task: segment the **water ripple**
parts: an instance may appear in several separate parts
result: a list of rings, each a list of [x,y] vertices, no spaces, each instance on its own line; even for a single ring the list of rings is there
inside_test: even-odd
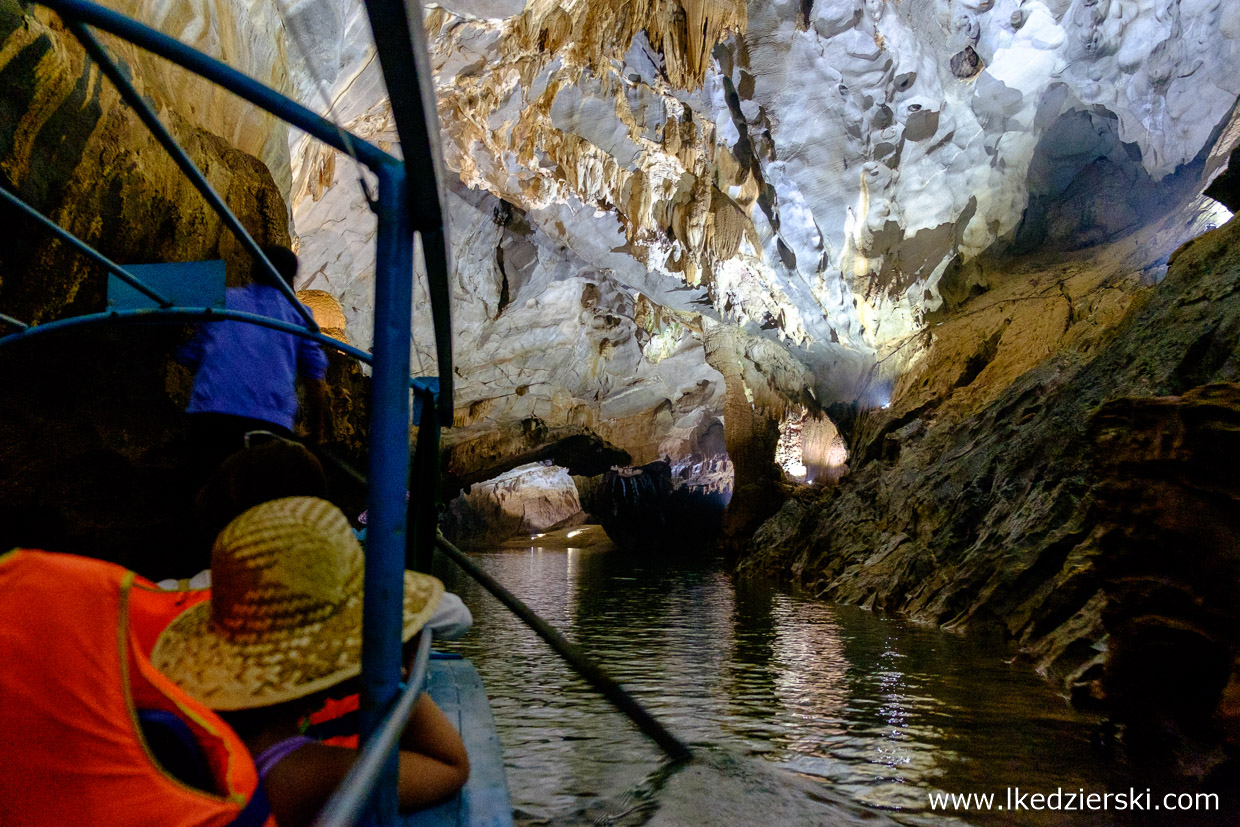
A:
[[[539,550],[476,555],[483,567],[585,650],[681,738],[718,754],[749,756],[789,778],[788,794],[807,808],[801,784],[917,821],[946,818],[928,811],[928,792],[997,792],[1012,785],[1053,790],[1057,785],[1105,790],[1115,779],[1088,748],[1090,721],[1069,709],[1036,675],[1016,664],[1003,646],[759,586],[736,587],[718,565],[634,560],[615,550]],[[589,821],[609,807],[624,816],[592,823],[635,823],[693,809],[668,790],[692,788],[691,780],[653,784],[661,754],[489,595],[445,565],[436,573],[472,607],[476,627],[454,648],[474,660],[491,695],[515,805],[526,822],[573,823],[574,813]],[[1006,823],[989,815],[961,814],[974,823]],[[738,796],[748,782],[732,784]]]

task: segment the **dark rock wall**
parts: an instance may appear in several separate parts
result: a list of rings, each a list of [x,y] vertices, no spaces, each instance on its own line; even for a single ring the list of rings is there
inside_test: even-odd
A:
[[[1171,753],[1184,768],[1208,773],[1228,749],[1240,748],[1240,575],[1240,384],[1207,385],[1176,397],[1123,399],[1105,404],[1092,420],[1090,434],[1099,478],[1093,515],[1098,520],[1093,540],[1100,553],[1098,564],[1106,601],[1102,619],[1109,636],[1106,667],[1090,690],[1090,697],[1105,701],[1116,721],[1125,724],[1129,744],[1157,755]]]
[[[627,552],[642,554],[671,554],[698,555],[713,547],[719,535],[728,499],[725,493],[702,486],[675,484],[669,463],[659,460],[639,467],[608,470],[600,479],[583,506],[599,522],[610,539]]]
[[[4,43],[0,73],[0,183],[74,235],[121,264],[223,257],[228,262],[230,283],[241,284],[250,272],[248,258],[198,193],[81,50],[54,15],[23,13],[18,2],[0,0],[0,42]],[[8,242],[0,250],[0,301],[6,313],[31,323],[102,309],[106,281],[96,266],[7,208],[2,213]],[[221,138],[191,126],[169,111],[165,123],[231,209],[261,243],[289,243],[287,208],[266,167],[259,160],[230,148]]]

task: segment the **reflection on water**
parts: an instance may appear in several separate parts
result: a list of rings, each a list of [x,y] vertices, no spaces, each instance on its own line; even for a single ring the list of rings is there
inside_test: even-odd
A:
[[[766,759],[861,803],[891,809],[918,821],[930,817],[928,791],[1002,793],[1008,785],[1051,792],[1058,786],[1102,791],[1128,782],[1107,775],[1106,765],[1088,745],[1094,722],[1076,713],[996,642],[957,635],[760,586],[734,584],[718,564],[633,558],[603,546],[557,550],[537,548],[476,555],[486,570],[599,661],[678,736],[693,744]],[[643,784],[662,759],[659,752],[561,663],[541,641],[473,582],[442,560],[438,573],[473,609],[476,627],[454,647],[475,661],[492,698],[516,809],[531,819],[582,810],[592,799],[622,797]],[[1007,823],[995,814],[956,813],[972,823]],[[1084,823],[1046,812],[1036,823]]]

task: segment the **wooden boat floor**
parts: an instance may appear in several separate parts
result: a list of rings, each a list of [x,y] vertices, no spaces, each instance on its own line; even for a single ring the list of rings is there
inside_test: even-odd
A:
[[[429,695],[461,732],[469,757],[471,770],[468,782],[457,796],[435,807],[405,816],[402,820],[404,827],[444,827],[462,825],[473,827],[513,827],[511,802],[504,770],[502,752],[490,706],[479,673],[468,660],[434,655],[429,664],[427,681]]]

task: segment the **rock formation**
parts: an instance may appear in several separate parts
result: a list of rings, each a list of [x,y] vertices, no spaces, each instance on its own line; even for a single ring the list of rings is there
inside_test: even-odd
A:
[[[1235,504],[1240,497],[1240,439],[1240,384],[1205,385],[1177,397],[1122,399],[1105,404],[1091,421],[1090,435],[1102,484],[1095,490],[1098,524],[1092,540],[1099,550],[1106,605],[1103,615],[1109,655],[1093,694],[1107,703],[1115,718],[1127,727],[1127,742],[1146,753],[1176,755],[1183,770],[1207,775],[1231,751],[1240,747],[1240,618],[1235,597],[1240,590],[1240,531]]]
[[[483,483],[476,483],[449,503],[443,526],[445,536],[465,548],[493,548],[515,534],[532,535],[582,514],[582,507],[575,484],[564,467],[532,463],[507,471]]]
[[[594,483],[589,496],[582,501],[591,517],[600,523],[609,538],[626,553],[642,555],[674,555],[696,556],[720,534],[723,515],[731,497],[730,486],[722,491],[701,483],[696,475],[690,483],[674,478],[670,462],[658,460],[638,467],[629,467],[609,470]]]
[[[1212,470],[1227,450],[1230,417],[1216,392],[1185,395],[1186,425],[1177,426],[1178,407],[1138,401],[1097,408],[1116,397],[1178,395],[1203,384],[1240,378],[1235,348],[1240,328],[1240,223],[1232,221],[1178,252],[1164,282],[1132,292],[1122,287],[1140,274],[1108,267],[1095,256],[1057,259],[1049,270],[1030,261],[1012,286],[977,297],[936,327],[923,370],[908,374],[891,408],[860,418],[853,441],[853,473],[817,500],[793,499],[757,532],[741,572],[794,578],[823,596],[959,628],[999,626],[1046,674],[1082,699],[1116,700],[1127,720],[1146,698],[1166,697],[1161,683],[1140,677],[1131,664],[1158,661],[1165,640],[1136,632],[1156,612],[1170,611],[1160,594],[1195,603],[1206,616],[1230,610],[1217,591],[1226,591],[1236,551],[1225,522],[1202,525],[1208,508],[1226,510],[1226,474]],[[1166,546],[1191,542],[1200,565],[1219,574],[1180,582]],[[1230,637],[1194,632],[1198,617],[1172,614],[1166,623],[1213,646],[1211,659],[1230,664]],[[1221,702],[1217,692],[1197,706],[1198,722]],[[1201,476],[1189,482],[1187,468],[1200,465]],[[974,325],[997,333],[981,340]],[[1108,632],[1119,638],[1119,649],[1107,644]],[[1211,434],[1218,434],[1218,447],[1206,447]],[[961,357],[968,342],[975,355]]]
[[[985,262],[1042,248],[1075,249],[1117,240],[1174,215],[1165,233],[1136,252],[1135,268],[1159,268],[1171,250],[1215,219],[1199,192],[1223,168],[1235,138],[1228,119],[1240,88],[1237,11],[1217,0],[1184,6],[1116,0],[908,4],[831,0],[809,3],[653,2],[577,5],[458,0],[426,8],[447,164],[455,175],[449,209],[453,227],[461,426],[491,429],[534,416],[550,426],[587,426],[643,463],[665,456],[689,466],[704,458],[681,436],[723,423],[734,458],[762,445],[752,504],[759,517],[775,503],[763,487],[774,428],[791,406],[854,402],[862,409],[889,403],[893,384],[926,355],[923,332],[933,316],[995,286],[1002,273]],[[303,252],[313,263],[307,285],[338,297],[358,337],[369,327],[370,234],[374,232],[349,159],[303,140],[292,145],[293,210]],[[329,88],[333,116],[381,144],[396,140],[377,67],[362,37],[360,5],[307,0],[293,6],[311,54],[289,48],[290,75],[306,99],[319,81]],[[728,383],[709,355],[716,326],[757,338],[801,367],[774,384],[778,404],[727,413]],[[431,364],[429,321],[422,315],[414,335],[419,364]]]

